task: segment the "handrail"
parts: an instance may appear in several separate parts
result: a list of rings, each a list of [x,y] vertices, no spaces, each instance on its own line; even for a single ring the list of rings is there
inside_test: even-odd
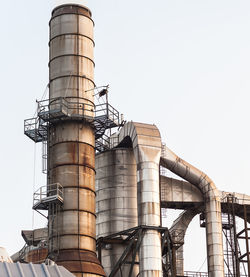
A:
[[[96,149],[99,151],[104,151],[106,149],[110,149],[110,137],[108,137],[108,136],[104,134],[103,136],[96,140]]]
[[[185,277],[208,277],[208,273],[206,272],[201,272],[189,271],[185,271],[184,274]],[[226,274],[225,273],[225,277],[229,277],[232,275]],[[247,277],[247,275],[239,275],[242,277]]]
[[[39,116],[43,118],[44,114],[48,114],[48,115],[53,112],[53,108],[55,110],[65,111],[68,116],[73,115],[79,115],[84,116],[85,112],[90,113],[94,113],[93,118],[96,117],[106,115],[112,120],[118,120],[118,124],[119,122],[119,112],[112,106],[108,103],[104,103],[96,105],[94,105],[94,103],[87,99],[83,98],[77,98],[77,100],[74,100],[74,98],[70,98],[58,97],[59,98],[48,99],[40,101],[37,102],[38,106],[37,111]],[[90,116],[90,114],[86,115]]]
[[[75,98],[72,98],[71,102],[70,100],[63,97],[53,99],[38,101],[38,115],[42,118],[46,118],[53,115],[53,113],[61,113],[61,115],[71,116],[73,115],[82,116],[86,115],[91,116],[91,113],[94,113],[95,108],[94,104],[90,101],[86,103],[87,100],[83,99],[76,100],[72,100]]]
[[[207,277],[208,275],[208,273],[206,272],[201,272],[189,271],[185,271],[184,274],[185,277]]]
[[[83,120],[89,122],[95,130],[96,134],[96,140],[103,136],[106,130],[112,128],[121,126],[122,123],[119,111],[114,108],[113,106],[108,103],[103,103],[96,105],[91,101],[87,99],[83,98],[69,97],[58,97],[55,98],[37,101],[37,113],[36,117],[24,120],[24,133],[34,141],[39,142],[46,141],[48,136],[47,132],[47,128],[50,123],[54,123],[60,120]],[[102,141],[98,141],[96,145],[104,146],[104,149],[107,149],[107,145],[111,144],[105,137]]]
[[[63,189],[62,185],[58,183],[54,183],[49,185],[40,187],[37,191],[34,192],[33,197],[33,205],[34,205],[39,202],[46,198],[50,197],[51,196],[57,196],[61,198],[63,198]]]
[[[31,118],[24,120],[24,131],[28,131],[33,129],[35,129],[33,128],[38,126],[38,123],[39,121],[37,117],[35,118]]]

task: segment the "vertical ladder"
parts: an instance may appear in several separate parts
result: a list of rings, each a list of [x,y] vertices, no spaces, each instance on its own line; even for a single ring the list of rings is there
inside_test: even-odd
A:
[[[233,222],[232,215],[228,213],[222,213],[222,226],[224,237],[224,261],[226,266],[225,268],[225,272],[229,277],[233,277],[235,276],[236,268],[234,256],[235,247],[235,243],[233,237]]]
[[[225,200],[226,204],[227,202],[226,210],[222,215],[222,229],[224,236],[224,261],[226,266],[225,268],[225,272],[227,276],[231,277],[240,277],[239,251],[239,247],[237,237],[236,225],[235,214],[235,207],[236,199],[234,195],[228,194]]]
[[[47,156],[48,158],[47,151],[47,140],[43,140],[42,143],[42,172],[45,174],[47,174]]]
[[[59,223],[60,206],[56,203],[51,203],[50,205],[50,209],[49,209],[51,213],[48,216],[49,221],[48,222],[48,227],[49,245],[49,250],[50,256],[49,258],[55,261],[59,253],[60,245]]]
[[[243,254],[240,253],[239,260],[240,265],[241,263],[241,270],[243,267],[244,272],[246,276],[250,276],[250,249],[249,242],[250,238],[249,234],[250,228],[248,227],[247,212],[247,207],[248,206],[244,205],[244,226],[243,230],[238,233],[237,236],[238,242],[239,240],[243,240],[244,243],[245,241],[245,253]],[[246,267],[244,266],[247,265]]]

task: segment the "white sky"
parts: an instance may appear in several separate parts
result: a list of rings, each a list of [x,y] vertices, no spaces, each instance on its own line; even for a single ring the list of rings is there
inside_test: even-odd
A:
[[[250,142],[249,120],[250,116],[249,102],[250,80],[250,2],[246,0],[159,0],[155,1],[141,0],[89,0],[88,4],[92,11],[96,26],[95,30],[96,44],[95,58],[96,66],[96,85],[110,84],[110,100],[113,105],[125,114],[126,119],[130,120],[156,124],[168,146],[184,159],[207,173],[215,182],[220,190],[235,191],[250,194],[249,178]],[[46,183],[41,171],[40,145],[36,145],[35,182],[33,182],[34,166],[34,144],[23,135],[23,120],[33,116],[35,109],[35,100],[41,98],[48,81],[48,24],[51,10],[56,2],[40,0],[14,0],[1,3],[2,14],[0,18],[1,34],[0,54],[1,88],[2,104],[0,109],[1,127],[0,143],[1,147],[0,164],[1,171],[0,196],[0,212],[1,216],[0,235],[0,246],[5,246],[11,255],[23,246],[20,230],[41,226],[40,216],[35,215],[32,221],[32,190]],[[187,246],[192,249],[186,252],[186,269],[197,270],[203,263],[205,256],[204,230],[199,230],[197,219],[193,222],[187,238]]]

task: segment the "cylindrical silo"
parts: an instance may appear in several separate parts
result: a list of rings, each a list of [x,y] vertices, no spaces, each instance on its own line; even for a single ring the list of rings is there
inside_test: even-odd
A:
[[[53,11],[50,26],[50,60],[49,64],[50,74],[50,84],[49,107],[50,111],[59,111],[54,118],[64,112],[63,119],[56,121],[51,119],[48,135],[48,184],[60,183],[63,187],[64,195],[64,202],[62,208],[51,205],[49,211],[49,253],[54,256],[57,263],[64,266],[78,277],[106,276],[96,256],[96,226],[95,203],[95,135],[91,120],[94,116],[94,101],[93,97],[94,79],[94,70],[93,51],[94,47],[93,34],[94,23],[92,19],[90,10],[86,7],[73,4],[68,4],[56,7]]]
[[[97,219],[97,237],[103,237],[131,228],[138,226],[137,203],[137,188],[136,167],[136,163],[132,149],[118,148],[96,155],[96,183],[97,203],[96,207]],[[123,253],[127,245],[122,244],[118,245],[113,244],[111,245],[107,245],[106,248],[102,249],[102,264],[107,275],[108,276]],[[129,274],[130,264],[125,264],[122,268],[122,272],[117,272],[116,277],[128,276]],[[138,264],[134,266],[132,277],[136,277],[139,272]],[[127,260],[131,260],[130,256]]]

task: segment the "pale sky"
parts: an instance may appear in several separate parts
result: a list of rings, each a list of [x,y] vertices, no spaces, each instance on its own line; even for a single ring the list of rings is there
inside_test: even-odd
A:
[[[156,124],[168,146],[184,159],[207,173],[214,181],[220,190],[240,192],[250,194],[249,178],[250,144],[249,120],[250,116],[249,102],[250,80],[250,0],[159,0],[155,1],[143,0],[91,0],[77,2],[87,5],[91,8],[96,25],[95,30],[95,39],[96,85],[110,84],[110,103],[124,114],[127,120]],[[34,143],[23,135],[23,120],[33,116],[36,107],[35,100],[41,98],[48,81],[48,23],[54,2],[41,0],[15,0],[1,2],[2,13],[0,18],[1,30],[0,59],[2,105],[0,109],[1,121],[1,130],[0,143],[1,147],[0,164],[1,172],[0,195],[0,212],[1,216],[0,245],[5,247],[11,255],[24,245],[20,230],[43,226],[39,215],[34,215],[31,209],[33,190],[45,184],[45,177],[41,172],[41,144],[34,147]],[[198,270],[205,259],[205,249],[204,230],[199,229],[198,218],[189,230],[187,240],[185,262],[186,270]]]

